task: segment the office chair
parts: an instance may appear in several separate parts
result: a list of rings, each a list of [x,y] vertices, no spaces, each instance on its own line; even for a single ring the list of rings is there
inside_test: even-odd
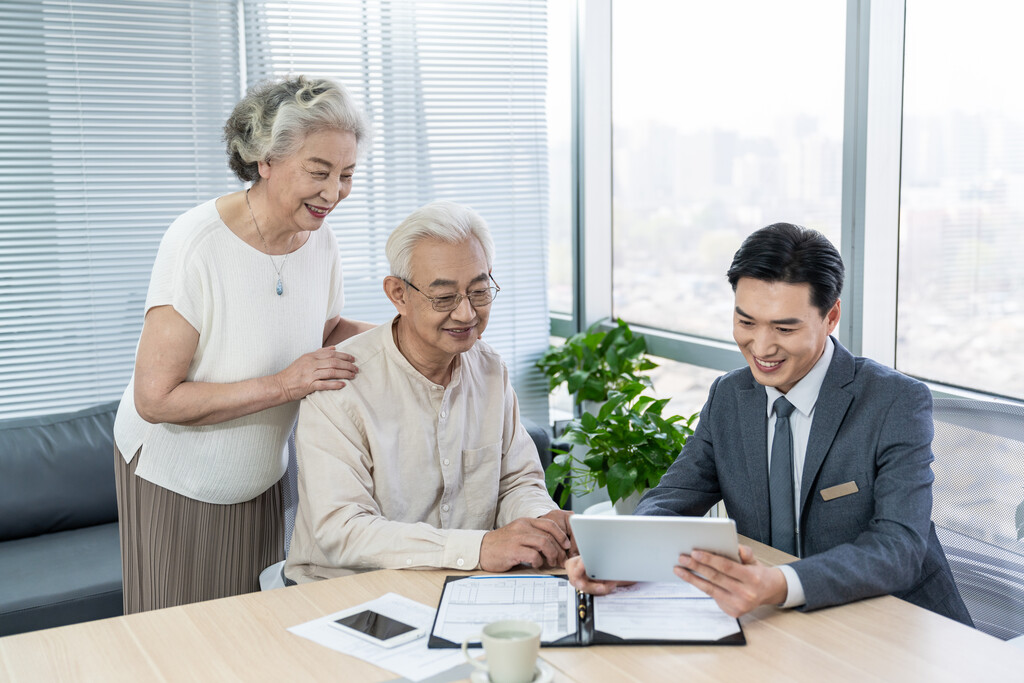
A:
[[[1018,540],[1018,509],[1024,499],[1024,407],[1003,403],[967,399],[935,398],[933,415],[935,427],[934,452],[933,520],[960,593],[977,628],[1003,640],[1020,639],[1024,631],[1024,541]]]
[[[290,545],[290,541],[294,528],[298,500],[297,481],[297,467],[294,428],[287,443],[288,455],[288,462],[282,494],[282,498],[284,510],[284,549],[286,556]],[[264,591],[284,587],[285,581],[283,573],[285,561],[282,560],[264,569],[259,575],[260,590]]]

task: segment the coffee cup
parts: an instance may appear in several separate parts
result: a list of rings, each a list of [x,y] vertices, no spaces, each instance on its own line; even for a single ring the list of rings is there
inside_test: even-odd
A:
[[[465,657],[474,667],[487,673],[491,683],[529,683],[534,679],[540,644],[541,626],[535,622],[519,620],[506,620],[493,622],[485,626],[480,634],[468,637],[462,642],[462,650]],[[471,658],[467,650],[469,643],[477,640],[481,641],[487,658],[484,663]]]

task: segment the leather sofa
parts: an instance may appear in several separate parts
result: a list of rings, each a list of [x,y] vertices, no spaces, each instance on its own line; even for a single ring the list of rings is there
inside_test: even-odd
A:
[[[122,586],[114,472],[112,425],[118,402],[112,402],[76,412],[0,421],[0,636],[120,615],[122,611]]]

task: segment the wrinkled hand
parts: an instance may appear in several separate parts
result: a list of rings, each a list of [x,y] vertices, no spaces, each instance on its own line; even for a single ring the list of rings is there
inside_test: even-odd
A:
[[[358,368],[354,365],[354,359],[351,355],[336,351],[335,347],[330,346],[302,355],[284,370],[274,376],[288,401],[298,400],[315,391],[339,389],[345,386],[345,381],[354,378],[358,372]]]
[[[569,559],[565,566],[568,578],[573,587],[582,592],[594,595],[607,595],[619,586],[631,585],[636,582],[628,581],[604,581],[591,579],[587,574],[581,557],[577,556]]]
[[[520,518],[503,527],[484,534],[480,552],[480,569],[491,572],[501,572],[506,571],[520,564],[526,564],[534,568],[540,568],[544,566],[559,567],[564,565],[566,558],[566,551],[572,546],[568,536],[557,522],[543,518]]]
[[[787,586],[783,572],[777,568],[765,566],[755,559],[751,548],[742,544],[739,548],[741,562],[704,551],[695,551],[690,555],[682,554],[679,558],[679,564],[673,569],[676,575],[713,598],[722,610],[731,616],[737,618],[762,605],[769,604],[780,605],[786,600]]]
[[[571,526],[568,519],[573,515],[573,512],[565,510],[558,509],[541,516],[541,519],[548,519],[556,523],[563,531],[570,541],[570,545],[566,552],[569,558],[579,554],[575,539],[572,533]]]

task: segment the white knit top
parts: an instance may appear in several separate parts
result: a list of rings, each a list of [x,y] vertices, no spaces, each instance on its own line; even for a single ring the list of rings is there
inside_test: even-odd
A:
[[[232,382],[278,373],[303,354],[321,347],[325,321],[339,314],[344,300],[339,248],[332,231],[326,222],[297,250],[288,255],[282,269],[283,295],[276,294],[277,274],[269,256],[247,244],[223,224],[213,199],[176,218],[164,235],[157,254],[144,310],[169,304],[199,332],[198,346],[187,374],[187,381]],[[134,375],[123,394],[113,430],[118,449],[129,462],[141,446],[145,449],[135,473],[146,480],[186,496],[209,503],[230,504],[251,500],[277,482],[284,474],[287,460],[286,443],[298,411],[297,401],[218,424],[201,426],[146,423],[134,408]],[[281,269],[284,255],[272,258]]]

